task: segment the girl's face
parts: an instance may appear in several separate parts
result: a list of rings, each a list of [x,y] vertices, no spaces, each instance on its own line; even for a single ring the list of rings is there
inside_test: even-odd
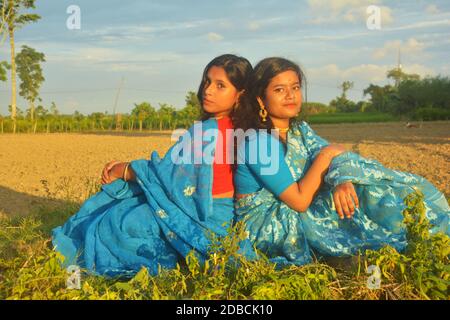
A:
[[[212,66],[207,73],[207,82],[205,83],[202,102],[203,108],[206,112],[214,114],[215,117],[226,116],[230,114],[233,108],[239,99],[240,93],[229,80],[225,71],[222,67]]]
[[[263,103],[266,108],[268,113],[271,118],[282,119],[289,119],[297,116],[301,109],[302,96],[299,78],[296,72],[290,70],[281,73],[274,77],[270,82],[265,92],[265,100],[263,101],[258,97],[259,104]]]

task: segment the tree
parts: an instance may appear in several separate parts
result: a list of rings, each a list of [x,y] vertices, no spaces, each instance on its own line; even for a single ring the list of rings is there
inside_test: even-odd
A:
[[[341,97],[345,99],[347,99],[347,98],[346,94],[348,90],[352,89],[354,85],[354,83],[349,81],[345,81],[341,84],[340,88],[342,89],[342,93]]]
[[[34,109],[31,107],[26,110],[26,118],[28,118],[32,119],[32,114],[34,114],[34,126],[33,123],[33,119],[32,122],[33,131],[35,134],[37,130],[38,120],[46,117],[48,111],[41,105],[38,106],[38,107]]]
[[[341,96],[331,101],[330,101],[329,105],[331,109],[335,109],[338,112],[354,112],[358,111],[357,106],[358,105],[354,102],[342,96]]]
[[[424,115],[428,114],[446,119],[448,112],[446,109],[450,109],[450,79],[447,77],[428,77],[422,80],[418,74],[406,74],[399,68],[395,68],[387,72],[387,78],[395,80],[395,86],[387,85],[383,87],[372,84],[364,90],[364,95],[370,95],[371,109],[382,112],[387,112],[398,115],[403,115],[414,116],[419,111]]]
[[[394,106],[394,102],[397,98],[395,88],[390,85],[385,85],[387,86],[381,87],[376,85],[370,84],[370,86],[363,91],[364,96],[370,95],[370,101],[372,105],[372,109],[381,112],[393,112],[395,108]]]
[[[396,106],[396,112],[401,113],[411,113],[420,108],[450,110],[450,79],[447,77],[431,77],[420,80],[406,80],[401,82],[398,88],[398,100]]]
[[[19,94],[30,103],[30,114],[32,123],[34,120],[34,104],[39,95],[39,89],[45,79],[42,73],[41,62],[45,62],[45,55],[27,46],[22,46],[22,51],[16,56],[17,69],[18,75],[21,81]]]
[[[139,123],[139,130],[142,131],[143,123],[146,118],[155,113],[155,109],[152,107],[150,103],[147,102],[143,102],[139,104],[134,103],[135,107],[132,111],[132,115],[138,119]]]
[[[184,128],[189,128],[194,122],[194,121],[199,119],[200,115],[200,111],[198,107],[190,104],[188,104],[182,109],[176,113],[177,125],[179,125],[183,127]]]
[[[312,115],[324,113],[328,113],[330,112],[329,107],[325,104],[317,102],[307,102],[303,104],[302,105],[302,112],[304,108],[305,110],[305,114]]]
[[[3,82],[7,80],[7,70],[11,69],[10,68],[10,65],[5,61],[1,61],[0,64],[0,81],[4,81]]]
[[[24,112],[18,107],[16,107],[16,114],[18,119],[19,119],[23,118]],[[12,110],[12,106],[10,104],[8,107],[8,111],[11,115]]]
[[[358,112],[370,112],[374,110],[371,110],[371,104],[369,102],[365,101],[360,101],[356,104],[356,108]]]
[[[76,109],[72,115],[70,122],[70,129],[72,132],[72,124],[73,126],[75,122],[77,126],[78,124],[78,128],[81,132],[81,128],[84,117],[85,119],[84,115],[77,110]]]
[[[45,118],[47,116],[48,112],[49,111],[42,106],[43,105],[38,105],[38,106],[35,110],[36,118]]]
[[[298,120],[303,120],[308,121],[309,117],[312,115],[322,114],[327,113],[332,113],[333,110],[328,106],[325,104],[318,102],[306,102],[302,104],[301,110],[297,117]]]
[[[55,103],[56,102],[52,102],[50,107],[50,111],[46,114],[47,122],[47,133],[50,133],[50,122],[52,122],[52,123],[56,120],[59,115],[59,112]]]
[[[93,112],[89,117],[91,118],[92,122],[92,130],[96,129],[95,128],[95,124],[98,123],[100,123],[100,128],[103,129],[104,129],[103,123],[104,115],[105,117],[104,113],[100,112]]]
[[[56,118],[59,114],[59,110],[58,110],[56,105],[55,102],[52,102],[50,107],[50,111],[51,115],[55,117]]]
[[[85,116],[78,111],[76,109],[73,114],[73,119],[77,121],[79,121],[83,120],[84,117]]]
[[[201,115],[201,106],[197,96],[195,92],[189,91],[184,99],[186,104],[184,108],[178,111],[172,111],[172,119],[174,122],[172,128],[179,126],[186,128],[190,127],[194,122],[194,121],[199,119]]]
[[[159,122],[159,130],[162,131],[163,129],[163,124],[166,123],[168,128],[171,129],[172,127],[172,121],[175,117],[176,115],[176,111],[174,107],[167,104],[163,104],[159,103],[160,107],[158,111],[157,111]]]
[[[23,13],[22,12],[27,9],[35,9],[35,0],[0,0],[0,12],[2,12],[2,20],[1,24],[6,27],[10,42],[11,70],[11,117],[13,121],[13,133],[16,133],[16,73],[15,50],[15,31],[28,23],[35,22],[40,19],[40,15]]]
[[[354,87],[354,83],[349,81],[345,81],[339,86],[342,90],[342,92],[341,96],[334,99],[329,103],[330,107],[334,108],[339,112],[353,112],[357,111],[357,105],[352,101],[347,99],[347,91]]]
[[[420,76],[416,74],[407,74],[403,72],[401,68],[398,67],[387,71],[387,78],[389,79],[393,79],[395,83],[395,87],[398,87],[402,81],[413,80],[419,80]]]
[[[7,11],[7,6],[3,5],[1,0],[0,2],[0,46],[2,45],[6,38],[7,32],[7,25],[6,21],[8,20],[11,13],[11,9]]]
[[[186,106],[190,106],[199,110],[201,109],[201,106],[196,93],[192,91],[189,91],[186,96],[185,98]]]

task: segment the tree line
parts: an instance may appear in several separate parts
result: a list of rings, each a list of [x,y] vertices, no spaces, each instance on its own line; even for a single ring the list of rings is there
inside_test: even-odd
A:
[[[422,78],[416,74],[408,74],[402,71],[401,66],[387,71],[387,78],[395,83],[382,86],[371,84],[363,91],[364,96],[368,97],[368,101],[360,101],[356,103],[347,98],[347,93],[353,86],[353,82],[345,81],[341,84],[342,94],[330,102],[329,106],[332,112],[373,112],[388,113],[396,116],[401,115],[413,120],[450,120],[450,77],[437,76]]]
[[[173,130],[177,128],[189,128],[195,120],[200,119],[200,105],[195,92],[189,91],[185,97],[186,106],[180,110],[166,103],[160,103],[157,109],[148,102],[135,103],[133,108],[130,113],[126,113],[108,114],[108,112],[94,112],[88,115],[85,115],[77,111],[70,115],[60,113],[54,101],[48,109],[39,104],[34,110],[34,117],[32,118],[32,111],[31,107],[23,111],[17,107],[16,122],[16,128],[17,132],[25,132],[29,133],[44,132],[48,133],[57,132],[78,132],[104,130],[142,131],[145,130]],[[10,118],[0,115],[0,133],[13,132],[13,123]]]

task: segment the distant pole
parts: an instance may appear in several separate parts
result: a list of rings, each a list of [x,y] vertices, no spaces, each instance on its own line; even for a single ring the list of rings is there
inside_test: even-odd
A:
[[[398,55],[397,74],[398,73],[396,78],[395,81],[395,85],[398,89],[398,87],[400,83],[401,75],[402,71],[401,56],[401,49],[399,46]]]
[[[111,130],[114,124],[114,123],[118,101],[120,94],[121,91],[124,83],[124,77],[122,77],[121,80],[116,96],[113,111],[113,120],[111,124],[110,130]]]

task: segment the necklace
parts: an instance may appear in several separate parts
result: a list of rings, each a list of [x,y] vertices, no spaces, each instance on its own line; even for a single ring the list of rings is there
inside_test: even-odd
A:
[[[281,134],[282,133],[286,133],[288,132],[290,128],[289,127],[285,128],[280,128],[275,126],[275,129],[279,130]]]

